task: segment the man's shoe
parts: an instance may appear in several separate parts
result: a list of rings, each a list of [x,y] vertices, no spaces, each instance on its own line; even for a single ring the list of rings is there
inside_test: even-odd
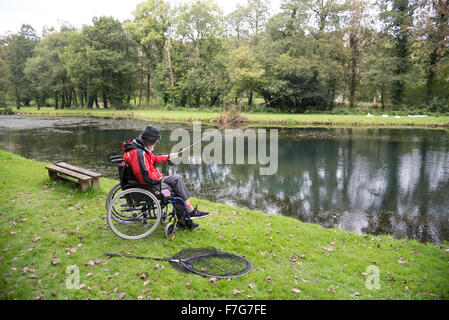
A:
[[[191,221],[188,221],[187,225],[186,225],[188,229],[193,230],[199,228],[200,226],[201,225],[197,224],[190,220]]]
[[[195,206],[195,209],[190,213],[189,214],[190,219],[192,220],[206,217],[210,215],[210,213],[209,212],[205,212],[199,211]]]

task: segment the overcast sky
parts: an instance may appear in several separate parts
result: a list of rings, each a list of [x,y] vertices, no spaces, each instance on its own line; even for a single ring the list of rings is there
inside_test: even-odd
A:
[[[19,31],[22,24],[30,24],[40,35],[44,26],[58,28],[62,23],[66,22],[80,28],[83,24],[91,24],[92,18],[96,16],[112,16],[122,21],[132,17],[131,13],[135,9],[137,4],[143,2],[143,0],[0,0],[0,35],[4,35],[9,31],[15,33]],[[230,13],[238,3],[245,3],[245,0],[215,0],[223,10],[225,14]],[[272,11],[278,11],[280,0],[271,0]],[[175,4],[187,1],[184,0],[169,0],[170,3]]]

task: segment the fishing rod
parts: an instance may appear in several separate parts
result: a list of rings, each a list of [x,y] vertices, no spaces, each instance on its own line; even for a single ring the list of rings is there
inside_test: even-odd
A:
[[[202,141],[206,138],[210,137],[213,134],[209,134],[202,137],[202,138],[194,142],[190,145],[183,149],[177,153],[178,155],[189,149]],[[253,112],[257,109],[261,107],[271,103],[274,101],[278,100],[281,96],[279,96],[269,101],[264,103],[265,104],[257,105],[256,107],[246,113],[250,113]],[[220,130],[230,125],[239,119],[239,116],[236,117],[236,118],[231,121],[226,123],[217,130]]]

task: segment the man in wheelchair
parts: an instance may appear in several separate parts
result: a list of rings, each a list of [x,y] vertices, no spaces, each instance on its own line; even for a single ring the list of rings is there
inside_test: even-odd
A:
[[[209,212],[203,212],[192,206],[189,199],[191,195],[180,176],[165,176],[153,166],[159,163],[167,162],[168,160],[177,158],[179,154],[161,155],[152,154],[153,149],[159,144],[160,137],[160,131],[152,125],[148,125],[137,138],[128,141],[123,144],[122,148],[125,153],[123,157],[130,167],[135,177],[141,185],[147,185],[151,192],[155,185],[161,184],[160,188],[165,195],[167,191],[184,200],[186,212],[179,220],[182,225],[191,229],[195,229],[200,226],[192,221],[192,220],[208,216]]]

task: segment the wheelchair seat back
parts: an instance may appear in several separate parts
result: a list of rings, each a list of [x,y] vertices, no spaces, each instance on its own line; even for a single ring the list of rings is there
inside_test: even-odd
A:
[[[134,187],[136,187],[140,186],[140,184],[135,177],[129,165],[124,161],[118,164],[119,177],[120,179],[120,184],[123,190]]]

